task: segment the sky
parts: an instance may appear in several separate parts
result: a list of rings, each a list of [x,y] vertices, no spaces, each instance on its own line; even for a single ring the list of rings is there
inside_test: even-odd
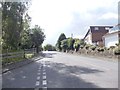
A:
[[[30,15],[32,19],[31,26],[38,25],[42,28],[44,33],[45,33],[46,37],[44,42],[43,45],[50,44],[55,45],[61,33],[65,33],[66,37],[71,37],[71,34],[73,34],[73,38],[77,38],[82,39],[85,35],[87,32],[89,28],[89,26],[104,25],[110,25],[114,26],[118,24],[118,4],[119,0],[32,0],[31,7],[30,5],[29,11],[29,15]]]

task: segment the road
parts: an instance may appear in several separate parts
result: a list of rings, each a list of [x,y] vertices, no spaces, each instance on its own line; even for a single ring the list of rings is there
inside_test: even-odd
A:
[[[101,59],[91,57],[76,55],[69,54],[57,52],[47,51],[42,53],[44,53],[45,54],[45,58],[41,59],[38,61],[13,70],[3,74],[3,88],[34,88],[34,90],[38,90],[38,88],[118,88],[118,62],[116,61],[101,60]]]

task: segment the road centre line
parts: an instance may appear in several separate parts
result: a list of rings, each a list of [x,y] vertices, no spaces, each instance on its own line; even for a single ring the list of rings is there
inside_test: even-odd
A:
[[[39,80],[38,82],[37,80],[35,86],[39,86],[40,84]]]
[[[46,66],[44,61],[43,63],[43,67],[42,71],[44,72],[42,72],[43,78],[42,76],[43,81],[42,79],[42,86],[43,84],[42,88],[43,90],[47,90],[47,85],[46,72],[45,68]]]
[[[47,87],[45,86],[41,88],[43,89],[41,90],[47,90]]]
[[[42,84],[45,85],[47,85],[47,80],[43,80]]]
[[[40,80],[40,76],[39,77],[38,75],[37,80]]]
[[[47,79],[46,78],[46,74],[44,77],[43,75],[43,80]]]
[[[46,72],[43,72],[43,75],[46,75]]]

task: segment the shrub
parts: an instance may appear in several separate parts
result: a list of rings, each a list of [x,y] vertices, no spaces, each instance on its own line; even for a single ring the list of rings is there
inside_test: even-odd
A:
[[[86,44],[85,46],[85,50],[86,48],[88,50],[91,45],[90,44]]]
[[[114,46],[110,46],[110,49],[114,49],[116,47]]]
[[[101,47],[97,48],[97,51],[100,52],[104,52],[105,50],[105,48],[104,47]]]
[[[96,48],[96,46],[91,46],[90,48],[94,51]]]
[[[114,53],[116,55],[120,55],[120,47],[118,48],[119,47],[115,48]]]
[[[82,49],[85,47],[82,45],[79,47]]]

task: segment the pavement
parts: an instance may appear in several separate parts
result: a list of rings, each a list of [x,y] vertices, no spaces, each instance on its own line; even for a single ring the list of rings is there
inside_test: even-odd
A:
[[[9,71],[2,74],[3,82],[2,87],[5,88],[30,88],[33,90],[39,90],[39,88],[47,89],[48,88],[118,88],[118,61],[113,61],[101,60],[98,58],[88,57],[63,53],[59,52],[51,51],[42,52],[44,53],[44,58],[43,58],[39,60],[40,56],[36,57],[36,59],[37,61],[23,66]]]
[[[25,59],[21,61],[7,65],[2,67],[2,73],[4,73],[12,70],[23,66],[28,64],[34,62],[43,58],[43,56],[41,56],[40,54],[38,55],[37,56],[30,59]]]

